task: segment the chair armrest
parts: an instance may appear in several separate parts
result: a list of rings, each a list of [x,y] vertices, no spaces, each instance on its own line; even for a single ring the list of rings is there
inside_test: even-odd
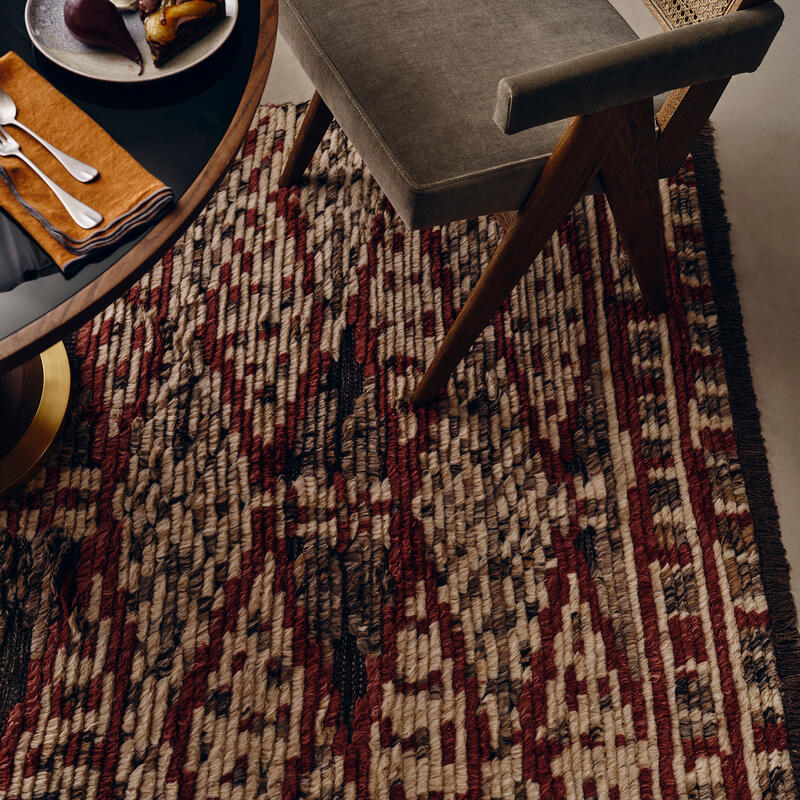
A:
[[[595,112],[657,95],[668,90],[728,77],[743,72],[752,72],[759,66],[783,20],[783,12],[776,3],[770,1],[758,6],[648,37],[535,70],[504,78],[499,82],[493,119],[504,132],[511,134],[539,125],[577,115]]]

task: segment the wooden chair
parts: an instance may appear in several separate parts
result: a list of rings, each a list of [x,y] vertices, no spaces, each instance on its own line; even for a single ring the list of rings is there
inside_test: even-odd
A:
[[[756,70],[782,22],[782,11],[772,0],[644,0],[667,32],[639,39],[606,0],[495,0],[492,4],[459,0],[342,0],[334,4],[310,0],[281,0],[281,29],[317,88],[280,179],[281,187],[299,182],[334,115],[398,212],[415,229],[493,212],[506,233],[413,394],[414,404],[425,404],[436,396],[467,351],[582,193],[604,190],[649,308],[658,313],[665,305],[663,234],[658,179],[676,173],[733,74]],[[654,96],[667,95],[654,118]]]

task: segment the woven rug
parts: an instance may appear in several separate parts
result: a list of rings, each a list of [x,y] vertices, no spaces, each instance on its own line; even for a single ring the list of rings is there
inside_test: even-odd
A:
[[[693,164],[662,189],[669,265],[669,312],[656,318],[645,309],[603,197],[587,197],[575,208],[433,406],[415,412],[407,397],[497,244],[495,222],[483,218],[417,233],[406,230],[339,129],[330,130],[304,186],[278,191],[277,180],[302,109],[262,106],[224,185],[178,244],[127,296],[80,330],[75,342],[77,397],[57,454],[24,491],[0,505],[0,794],[4,798],[603,798],[791,798],[795,793],[790,751],[798,714],[792,686],[793,611],[758,437],[742,339],[723,351],[722,331],[736,340],[735,292],[729,274],[718,293],[734,311],[717,308],[708,254],[713,246],[725,272],[725,229],[711,163],[702,210]],[[745,375],[736,400],[725,377]]]

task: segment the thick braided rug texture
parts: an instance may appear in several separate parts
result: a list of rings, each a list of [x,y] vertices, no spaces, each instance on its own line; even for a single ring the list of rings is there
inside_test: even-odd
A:
[[[754,534],[736,449],[691,165],[662,191],[669,262],[670,311],[656,318],[643,305],[604,199],[588,197],[577,206],[432,407],[415,412],[407,397],[498,242],[495,222],[483,218],[416,233],[406,230],[339,129],[330,130],[303,186],[278,191],[277,179],[302,109],[262,106],[230,176],[187,234],[141,283],[78,334],[76,357],[79,395],[58,453],[26,490],[0,508],[2,707],[7,713],[0,743],[0,795],[4,798],[601,798],[781,798],[794,796],[783,709]]]

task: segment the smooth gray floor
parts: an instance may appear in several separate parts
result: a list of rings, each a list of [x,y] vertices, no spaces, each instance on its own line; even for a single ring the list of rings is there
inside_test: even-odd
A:
[[[731,232],[734,263],[742,304],[751,364],[784,541],[793,570],[794,598],[800,598],[800,365],[800,119],[800,6],[793,0],[783,0],[786,21],[757,73],[735,77],[712,117],[717,132],[717,150]],[[307,101],[314,89],[284,41],[279,37],[264,100],[273,103]],[[613,0],[614,4],[640,36],[661,30],[639,0]]]

